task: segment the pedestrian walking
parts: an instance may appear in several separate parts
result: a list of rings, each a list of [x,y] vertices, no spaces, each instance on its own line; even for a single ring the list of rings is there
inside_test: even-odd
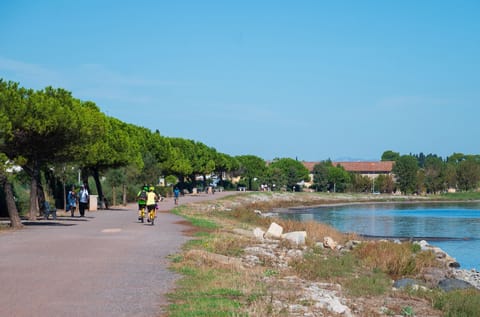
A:
[[[81,188],[79,194],[79,209],[80,217],[84,217],[85,215],[85,209],[89,208],[88,207],[89,195],[87,188],[86,189],[85,185],[81,185]]]
[[[74,186],[73,185],[71,189],[68,193],[67,197],[67,201],[68,207],[67,205],[67,210],[70,210],[71,214],[71,217],[74,217],[75,210],[77,205],[77,194],[76,194]]]

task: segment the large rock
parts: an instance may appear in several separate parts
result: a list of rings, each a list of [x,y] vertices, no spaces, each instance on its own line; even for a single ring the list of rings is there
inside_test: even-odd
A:
[[[466,289],[473,288],[475,287],[471,284],[465,281],[454,278],[449,278],[443,280],[439,282],[438,287],[443,290],[447,292],[449,291],[461,289]]]
[[[418,288],[418,287],[421,283],[421,281],[415,279],[409,278],[405,278],[398,280],[393,283],[393,287],[396,289],[413,288]]]
[[[460,264],[456,261],[456,259],[452,257],[439,247],[433,246],[429,244],[424,240],[422,240],[414,243],[420,245],[422,251],[432,251],[435,255],[437,260],[438,260],[443,263],[446,267],[453,268],[459,268]]]
[[[328,236],[327,236],[325,237],[324,238],[323,245],[325,248],[329,248],[333,250],[335,250],[337,246],[337,243],[333,240],[334,239]]]
[[[275,238],[280,239],[282,235],[283,231],[283,228],[279,225],[274,222],[273,222],[265,234],[265,238]]]
[[[298,245],[301,245],[305,244],[307,233],[306,231],[294,231],[296,232],[291,232],[283,234],[281,237]]]

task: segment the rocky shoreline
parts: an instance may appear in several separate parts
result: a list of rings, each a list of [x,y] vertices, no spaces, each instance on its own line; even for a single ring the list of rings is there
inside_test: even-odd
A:
[[[446,290],[470,288],[480,289],[480,273],[475,270],[462,270],[455,259],[439,248],[422,241],[417,242],[423,250],[430,249],[441,263],[439,266],[425,268],[415,279],[405,278],[393,281],[391,292],[380,297],[371,296],[359,297],[349,296],[342,286],[332,281],[315,281],[301,278],[290,271],[289,264],[302,259],[311,248],[306,245],[307,231],[292,231],[284,233],[278,225],[272,225],[280,214],[288,211],[293,204],[308,206],[319,205],[343,204],[350,199],[344,195],[336,201],[330,196],[326,199],[320,195],[298,195],[287,193],[275,194],[251,194],[236,196],[234,200],[216,201],[215,205],[196,206],[196,212],[231,211],[238,207],[243,206],[261,217],[268,218],[262,226],[270,224],[271,228],[230,228],[228,231],[239,239],[243,236],[251,239],[249,244],[243,247],[244,254],[239,257],[219,255],[204,250],[192,252],[188,257],[205,259],[208,263],[213,262],[242,271],[264,271],[262,280],[271,297],[269,304],[273,305],[273,311],[287,312],[289,316],[366,316],[389,315],[394,311],[398,313],[402,307],[411,308],[417,316],[434,317],[442,316],[428,301],[417,298],[401,297],[396,290],[406,287],[420,288],[425,290],[439,288]],[[316,247],[348,252],[355,248],[357,244],[379,239],[362,238],[358,240],[344,241],[332,232],[332,237],[337,237],[342,244],[325,235],[314,237]],[[371,203],[368,199],[359,201],[355,198],[351,198],[351,203]],[[401,244],[399,239],[383,239]],[[265,262],[269,268],[265,271]]]
[[[423,240],[415,243],[419,244],[422,250],[431,250],[436,256],[439,261],[443,262],[447,269],[446,276],[447,277],[465,282],[476,288],[480,290],[480,273],[475,269],[466,270],[460,268],[460,264],[452,257],[440,248],[429,244]],[[456,282],[452,282],[458,284],[458,288],[468,288],[468,284],[461,284]],[[451,288],[450,284],[445,288]]]

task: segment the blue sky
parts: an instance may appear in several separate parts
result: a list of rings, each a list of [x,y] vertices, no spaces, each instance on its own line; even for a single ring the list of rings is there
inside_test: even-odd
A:
[[[455,152],[479,155],[480,81],[480,2],[476,1],[239,1],[37,1],[7,0],[0,3],[0,77],[17,82],[24,87],[36,89],[52,86],[70,90],[75,98],[94,101],[103,112],[120,120],[159,131],[163,136],[187,138],[202,142],[230,155],[252,154],[267,159],[287,157],[308,161],[332,160],[378,160],[386,149],[401,153],[432,153],[445,157]]]

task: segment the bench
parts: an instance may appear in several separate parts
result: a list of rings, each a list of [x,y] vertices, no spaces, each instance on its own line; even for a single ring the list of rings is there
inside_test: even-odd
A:
[[[45,201],[44,204],[44,211],[45,219],[47,219],[48,220],[50,215],[52,215],[54,221],[55,219],[56,221],[56,209],[55,207],[51,207],[48,201]]]

